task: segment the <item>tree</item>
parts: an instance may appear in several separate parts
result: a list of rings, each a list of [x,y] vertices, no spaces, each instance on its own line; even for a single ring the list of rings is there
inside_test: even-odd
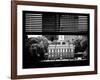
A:
[[[26,44],[27,44],[27,49],[28,47],[29,53],[27,54],[31,55],[34,61],[39,61],[45,58],[44,55],[48,50],[48,44],[49,46],[48,39],[46,37],[42,36],[37,36],[39,37],[35,37],[29,38]]]

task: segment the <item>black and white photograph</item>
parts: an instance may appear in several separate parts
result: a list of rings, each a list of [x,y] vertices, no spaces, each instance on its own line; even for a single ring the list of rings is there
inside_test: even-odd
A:
[[[89,61],[89,57],[90,53],[89,48],[89,27],[89,14],[76,13],[72,13],[50,12],[44,12],[28,11],[24,11],[22,12],[23,20],[23,54],[23,69],[32,68],[41,68],[56,67],[81,66],[87,66],[90,64]]]

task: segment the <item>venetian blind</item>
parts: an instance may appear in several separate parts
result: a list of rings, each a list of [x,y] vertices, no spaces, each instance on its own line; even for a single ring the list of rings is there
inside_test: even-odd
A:
[[[57,30],[56,27],[56,15],[54,14],[43,14],[43,32],[55,32]]]
[[[25,22],[26,20],[25,24],[26,28],[25,26],[25,31],[28,32],[42,32],[42,14],[37,14],[27,13],[25,16],[25,20],[26,18]]]
[[[48,13],[50,14],[46,13],[40,14],[30,13],[26,13],[25,16],[25,31],[28,32],[60,32],[58,31],[63,32],[87,32],[88,26],[89,25],[88,20],[88,16],[84,15],[76,15],[72,14],[74,15],[68,14],[54,14]]]
[[[65,13],[65,15],[61,15],[60,20],[60,31],[63,32],[82,32],[87,31],[88,23],[88,17],[86,16],[70,15],[66,15]]]

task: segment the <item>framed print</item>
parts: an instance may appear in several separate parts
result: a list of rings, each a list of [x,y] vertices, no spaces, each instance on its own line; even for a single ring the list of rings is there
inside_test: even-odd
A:
[[[12,1],[11,9],[12,9],[11,20],[12,18],[11,25],[11,52],[11,77],[12,79],[33,78],[50,77],[65,76],[82,75],[97,74],[97,6],[95,5],[88,5],[72,4],[52,3],[41,2],[21,1]]]

